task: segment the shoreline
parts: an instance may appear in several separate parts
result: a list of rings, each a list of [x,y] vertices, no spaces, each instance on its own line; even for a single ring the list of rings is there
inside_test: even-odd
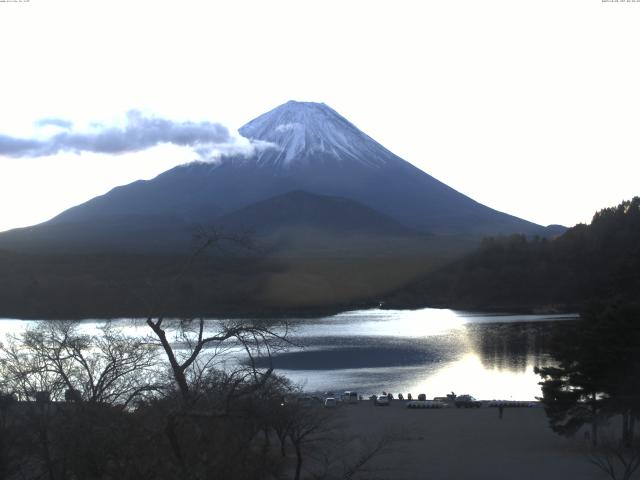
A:
[[[168,318],[204,318],[208,320],[253,318],[262,320],[303,319],[316,319],[351,312],[364,310],[399,311],[414,311],[426,309],[447,310],[485,314],[510,315],[570,315],[580,311],[581,307],[567,305],[562,308],[549,308],[549,306],[499,306],[489,307],[461,305],[417,305],[403,306],[375,303],[367,304],[356,304],[334,308],[326,307],[310,309],[290,309],[285,311],[278,309],[271,310],[265,309],[240,311],[236,310],[218,310],[199,314],[187,313],[172,313],[161,316]],[[154,319],[157,315],[96,314],[62,315],[41,315],[37,316],[6,313],[0,312],[0,320],[47,321],[69,320],[76,321],[86,321],[95,320],[99,321],[122,320],[145,320],[150,317]]]

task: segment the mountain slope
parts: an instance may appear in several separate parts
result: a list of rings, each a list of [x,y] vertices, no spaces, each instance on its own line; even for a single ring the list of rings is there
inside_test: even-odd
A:
[[[94,218],[74,220],[66,222],[46,222],[42,224],[13,230],[0,234],[0,249],[22,252],[48,253],[136,252],[147,253],[185,252],[194,248],[193,236],[195,232],[194,225],[187,223],[178,216],[165,216],[145,214],[114,214],[106,216],[98,216]]]

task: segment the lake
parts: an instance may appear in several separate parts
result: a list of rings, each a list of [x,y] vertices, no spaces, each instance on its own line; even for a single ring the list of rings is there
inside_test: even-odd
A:
[[[578,315],[519,315],[476,313],[441,309],[399,310],[372,309],[347,312],[321,318],[289,320],[293,328],[291,338],[297,346],[273,357],[273,363],[277,372],[285,375],[310,392],[355,390],[366,396],[383,392],[425,394],[430,398],[453,392],[457,394],[469,393],[480,399],[532,400],[540,396],[539,377],[533,373],[533,367],[553,364],[549,351],[550,334],[570,321],[578,319]],[[6,319],[0,321],[0,337],[18,332],[31,322]],[[147,328],[142,321],[116,320],[118,324],[134,335],[147,334]],[[103,321],[85,320],[82,328],[88,332],[94,331]]]

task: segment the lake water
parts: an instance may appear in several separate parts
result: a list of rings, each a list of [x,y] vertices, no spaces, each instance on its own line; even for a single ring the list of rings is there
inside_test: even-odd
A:
[[[277,372],[285,375],[311,392],[355,390],[364,395],[386,391],[394,394],[425,393],[428,398],[444,395],[453,391],[457,394],[469,393],[480,399],[532,400],[540,394],[539,377],[533,373],[534,366],[544,366],[553,363],[548,346],[551,332],[576,319],[578,315],[493,315],[438,309],[404,310],[380,310],[374,309],[348,312],[322,318],[289,320],[293,327],[291,338],[297,346],[274,357],[273,362]],[[5,319],[0,321],[0,337],[22,330],[29,322]],[[147,334],[147,327],[141,321],[117,320],[118,324],[134,335]],[[92,331],[103,321],[83,321],[83,330]]]

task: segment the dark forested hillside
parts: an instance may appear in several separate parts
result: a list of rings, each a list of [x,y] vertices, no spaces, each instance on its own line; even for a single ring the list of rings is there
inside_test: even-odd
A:
[[[595,214],[590,225],[580,224],[553,240],[536,238],[530,239],[520,235],[485,239],[477,251],[407,286],[390,297],[387,304],[404,307],[431,306],[446,306],[458,308],[499,308],[562,309],[579,307],[592,299],[630,301],[640,298],[640,196],[614,207],[603,209]]]
[[[384,244],[365,244],[355,236],[318,239],[317,256],[310,255],[308,250],[301,253],[289,245],[290,255],[271,255],[261,249],[234,251],[233,245],[209,249],[205,255],[115,254],[28,254],[0,250],[0,317],[45,319],[54,318],[92,318],[146,316],[160,308],[169,316],[187,316],[244,315],[261,316],[323,313],[375,305],[389,292],[473,248],[475,239],[430,237],[404,242],[404,255],[384,251]],[[378,250],[378,255],[327,255],[326,250],[337,251],[339,238],[351,245],[362,244]]]

